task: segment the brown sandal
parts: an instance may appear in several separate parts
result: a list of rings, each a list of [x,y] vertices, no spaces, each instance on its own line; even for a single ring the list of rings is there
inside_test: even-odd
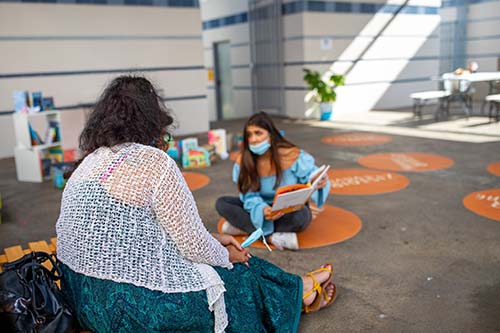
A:
[[[312,289],[305,294],[303,296],[303,301],[315,292],[316,292],[316,295],[312,303],[308,305],[303,304],[303,308],[302,310],[306,313],[317,311],[319,308],[322,296],[318,296],[322,293],[322,288],[321,286],[316,280],[313,274],[308,272],[307,276],[308,276],[312,279],[313,283],[313,285]]]
[[[331,281],[327,283],[327,285],[323,288],[320,286],[318,287],[319,289],[317,294],[313,302],[308,306],[304,305],[302,310],[306,313],[315,312],[324,308],[332,304],[333,304],[337,297],[337,289],[336,285],[332,282]],[[330,298],[326,289],[330,284],[333,285],[334,291],[333,289],[333,293],[331,297]],[[326,302],[322,307],[321,304],[324,299]]]
[[[307,305],[303,305],[303,311],[306,313],[317,311],[320,309],[322,299],[327,299],[328,295],[326,292],[325,287],[330,283],[333,276],[333,267],[330,263],[326,263],[320,268],[306,274],[308,276],[312,279],[313,283],[312,289],[302,296],[304,300],[315,292],[316,292],[316,296],[311,304]],[[324,271],[329,271],[329,277],[321,284],[316,281],[314,274]],[[334,293],[334,298],[332,295],[332,299],[327,300],[327,305],[332,303],[336,295],[336,287]]]

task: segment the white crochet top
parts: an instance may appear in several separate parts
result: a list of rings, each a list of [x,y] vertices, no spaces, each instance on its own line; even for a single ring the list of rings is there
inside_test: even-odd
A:
[[[57,254],[59,259],[74,271],[92,277],[127,283],[167,293],[174,293],[206,290],[210,310],[214,312],[216,332],[223,331],[227,325],[227,315],[225,310],[223,281],[212,266],[232,268],[227,250],[208,232],[201,220],[193,197],[177,165],[165,152],[152,147],[128,142],[111,148],[102,147],[86,157],[69,179],[63,194],[60,215],[56,225],[57,235]]]

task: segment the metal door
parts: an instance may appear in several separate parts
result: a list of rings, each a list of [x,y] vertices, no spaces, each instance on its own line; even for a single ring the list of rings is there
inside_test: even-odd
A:
[[[251,62],[250,66],[251,72],[253,111],[265,111],[274,114],[283,113],[284,105],[283,65],[282,24],[281,0],[249,0],[249,18],[250,40]]]
[[[231,72],[230,47],[230,42],[224,42],[214,43],[215,80],[217,115],[218,120],[234,118],[235,116],[232,91],[233,90]]]

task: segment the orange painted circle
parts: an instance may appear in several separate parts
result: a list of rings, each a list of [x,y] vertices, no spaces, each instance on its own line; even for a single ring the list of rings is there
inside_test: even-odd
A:
[[[190,190],[193,191],[201,188],[209,184],[211,179],[207,176],[203,174],[194,172],[182,172],[185,179]]]
[[[408,178],[402,175],[393,172],[363,169],[336,169],[327,171],[331,185],[330,193],[334,194],[351,195],[366,195],[393,192],[406,188],[410,182]]]
[[[314,248],[339,243],[354,237],[362,229],[362,223],[360,218],[353,213],[347,210],[329,205],[325,205],[323,211],[311,223],[305,231],[298,233],[299,249],[310,248]],[[265,246],[260,240],[251,245],[260,248],[265,248]],[[221,232],[221,226],[225,219],[220,219],[218,223],[218,231]],[[245,236],[234,236],[241,243],[245,238]]]
[[[497,176],[500,176],[500,162],[496,162],[488,165],[487,170],[491,173]]]
[[[392,141],[392,137],[386,135],[382,135],[365,133],[349,133],[345,134],[340,134],[324,137],[320,140],[324,143],[329,144],[345,146],[359,146],[374,145],[386,143]]]
[[[482,191],[474,192],[468,195],[463,199],[463,203],[466,208],[481,216],[495,220],[500,222],[500,188],[495,189],[483,190]]]
[[[358,160],[358,163],[369,168],[398,171],[413,171],[417,172],[424,171],[430,171],[448,168],[454,164],[454,161],[446,157],[434,154],[418,153],[403,153],[386,153],[374,154],[363,157]]]

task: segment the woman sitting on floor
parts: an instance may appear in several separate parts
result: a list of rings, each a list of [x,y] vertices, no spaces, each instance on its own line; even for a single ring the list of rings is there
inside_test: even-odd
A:
[[[80,137],[80,146],[85,156],[68,181],[63,194],[60,214],[57,224],[57,252],[63,272],[62,289],[81,326],[96,332],[166,332],[179,331],[202,332],[228,332],[297,331],[301,310],[314,311],[332,303],[336,295],[336,289],[332,281],[332,266],[327,265],[302,277],[287,273],[268,262],[250,255],[232,236],[209,233],[200,218],[195,202],[177,165],[164,151],[166,129],[173,121],[156,91],[149,81],[141,77],[121,76],[111,82],[95,106]]]
[[[264,111],[250,117],[244,127],[242,151],[233,167],[233,180],[237,185],[240,193],[239,197],[223,196],[216,201],[216,208],[219,214],[226,220],[222,226],[222,231],[228,234],[237,235],[250,233],[259,228],[263,229],[264,233],[277,248],[299,249],[299,245],[296,233],[305,230],[326,200],[330,187],[329,180],[325,177],[319,181],[318,190],[313,193],[311,202],[300,210],[286,214],[272,212],[271,207],[277,188],[281,186],[308,182],[311,175],[318,169],[312,156],[297,147],[282,136],[269,116]]]

